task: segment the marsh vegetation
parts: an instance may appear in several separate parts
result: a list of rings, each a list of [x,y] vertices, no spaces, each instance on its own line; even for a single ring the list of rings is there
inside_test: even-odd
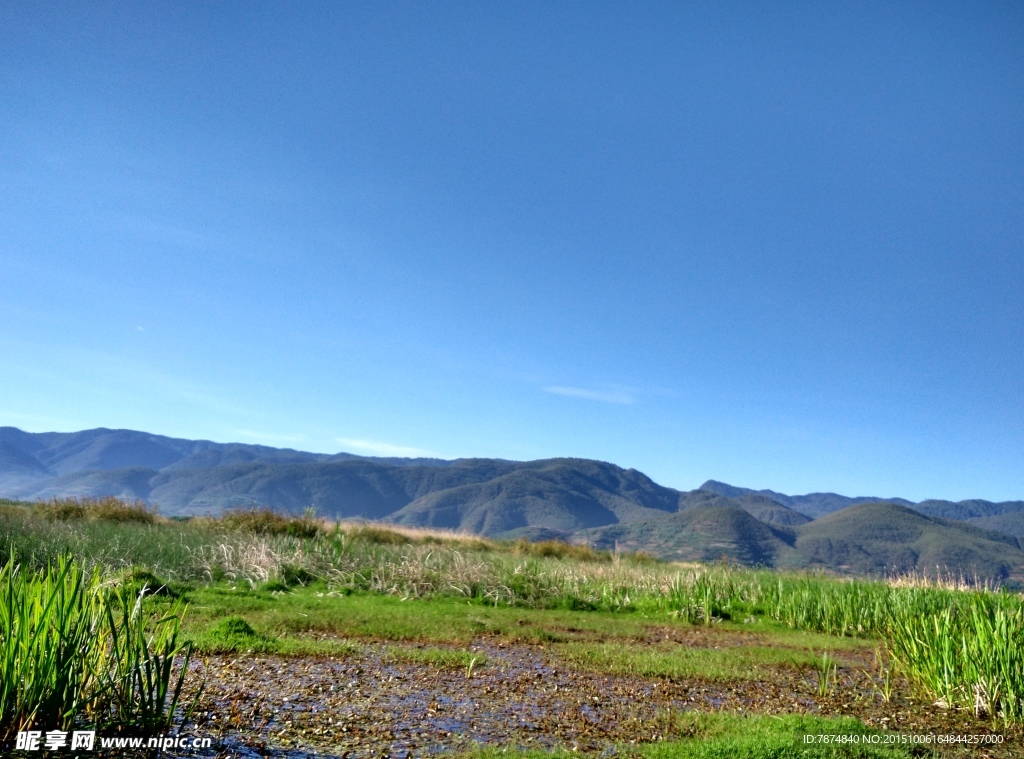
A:
[[[772,756],[789,755],[799,720],[840,720],[825,731],[917,730],[997,733],[1017,741],[1024,716],[1024,604],[1018,595],[961,581],[914,578],[863,580],[715,565],[682,565],[559,543],[500,542],[458,534],[365,523],[326,523],[309,514],[294,519],[265,511],[230,512],[221,518],[165,519],[144,505],[102,500],[0,505],[5,615],[0,625],[4,654],[3,723],[10,732],[32,723],[48,727],[83,722],[164,730],[196,703],[195,719],[233,740],[250,733],[271,748],[313,746],[325,750],[472,749],[455,738],[464,733],[486,745],[597,750],[638,741],[650,756],[687,755],[695,735],[725,756],[752,740]],[[486,703],[500,716],[515,699],[579,712],[569,723],[540,713],[520,721],[541,729],[472,730],[488,721]],[[389,735],[362,731],[368,690],[402,713]],[[296,693],[278,705],[259,672],[290,672]],[[359,696],[316,674],[343,669]],[[480,708],[452,716],[455,693]],[[844,756],[844,747],[817,747],[811,755]],[[544,688],[561,683],[568,702]],[[783,721],[765,722],[750,714],[775,714]],[[252,660],[245,678],[237,673],[238,662]],[[572,691],[598,701],[575,704]],[[901,755],[899,747],[882,748],[879,755]],[[436,709],[419,703],[433,691]]]

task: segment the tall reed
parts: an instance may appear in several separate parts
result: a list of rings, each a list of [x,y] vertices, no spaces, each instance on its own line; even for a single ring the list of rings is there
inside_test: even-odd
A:
[[[45,570],[36,572],[25,571],[12,560],[0,567],[0,742],[5,742],[15,732],[34,726],[44,730],[67,729],[78,724],[117,728],[130,727],[145,731],[166,730],[174,721],[191,649],[178,638],[178,627],[184,608],[177,604],[165,618],[154,619],[142,609],[141,599],[107,585],[99,568],[87,573],[73,560],[62,558]],[[172,669],[177,658],[179,667],[176,678]]]
[[[108,719],[119,725],[127,725],[155,732],[173,723],[184,684],[191,653],[191,644],[179,642],[180,621],[184,610],[180,605],[169,614],[157,619],[150,619],[143,610],[141,593],[133,598],[130,592],[122,590],[114,603],[105,605],[105,620],[109,638],[103,670],[105,683],[99,694],[99,700]],[[195,703],[193,699],[182,718],[187,719]],[[175,677],[174,671],[175,659],[180,655],[181,661]]]
[[[1020,607],[1006,608],[976,594],[963,605],[948,607],[940,613],[922,618],[895,610],[886,636],[891,656],[899,668],[924,691],[943,705],[972,709],[976,715],[999,717],[1008,722],[1024,722],[1024,611]]]
[[[67,728],[77,714],[89,707],[97,687],[96,664],[102,653],[97,643],[102,622],[102,600],[99,592],[100,578],[98,570],[88,577],[72,562],[61,560],[46,573],[27,575],[11,561],[0,569],[0,738],[34,723],[57,729]]]

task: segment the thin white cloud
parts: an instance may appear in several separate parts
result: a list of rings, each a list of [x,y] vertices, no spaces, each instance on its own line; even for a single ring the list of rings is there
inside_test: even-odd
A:
[[[401,446],[379,441],[345,438],[335,438],[337,443],[352,451],[373,455],[391,457],[416,457],[440,458],[436,453],[426,450],[413,447]]]
[[[569,386],[548,386],[543,388],[543,391],[552,394],[612,404],[629,405],[635,403],[636,399],[632,394],[621,391],[599,391]]]

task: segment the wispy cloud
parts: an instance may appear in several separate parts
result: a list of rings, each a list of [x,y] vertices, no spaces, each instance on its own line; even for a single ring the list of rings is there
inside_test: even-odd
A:
[[[543,388],[543,391],[552,394],[612,404],[629,405],[635,403],[636,399],[632,394],[622,391],[601,391],[569,386],[548,386]]]
[[[361,439],[341,438],[336,438],[336,442],[351,451],[380,456],[397,457],[416,457],[439,458],[440,456],[433,452],[419,448],[396,445],[385,442]]]

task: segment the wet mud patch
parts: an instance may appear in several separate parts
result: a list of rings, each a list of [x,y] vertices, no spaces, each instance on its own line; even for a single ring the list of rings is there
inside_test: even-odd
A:
[[[548,647],[486,641],[458,651],[485,664],[469,666],[438,666],[421,661],[422,655],[395,655],[396,645],[370,644],[345,658],[293,657],[248,654],[199,657],[191,665],[207,684],[196,715],[200,734],[220,736],[222,757],[294,759],[317,756],[397,758],[441,754],[480,745],[543,748],[563,747],[593,754],[608,753],[614,746],[676,738],[671,713],[684,710],[745,712],[762,714],[809,713],[856,716],[876,727],[914,732],[990,732],[969,716],[898,699],[883,704],[854,664],[840,667],[834,695],[819,696],[812,673],[793,667],[780,667],[767,678],[730,682],[635,677],[575,669]]]

